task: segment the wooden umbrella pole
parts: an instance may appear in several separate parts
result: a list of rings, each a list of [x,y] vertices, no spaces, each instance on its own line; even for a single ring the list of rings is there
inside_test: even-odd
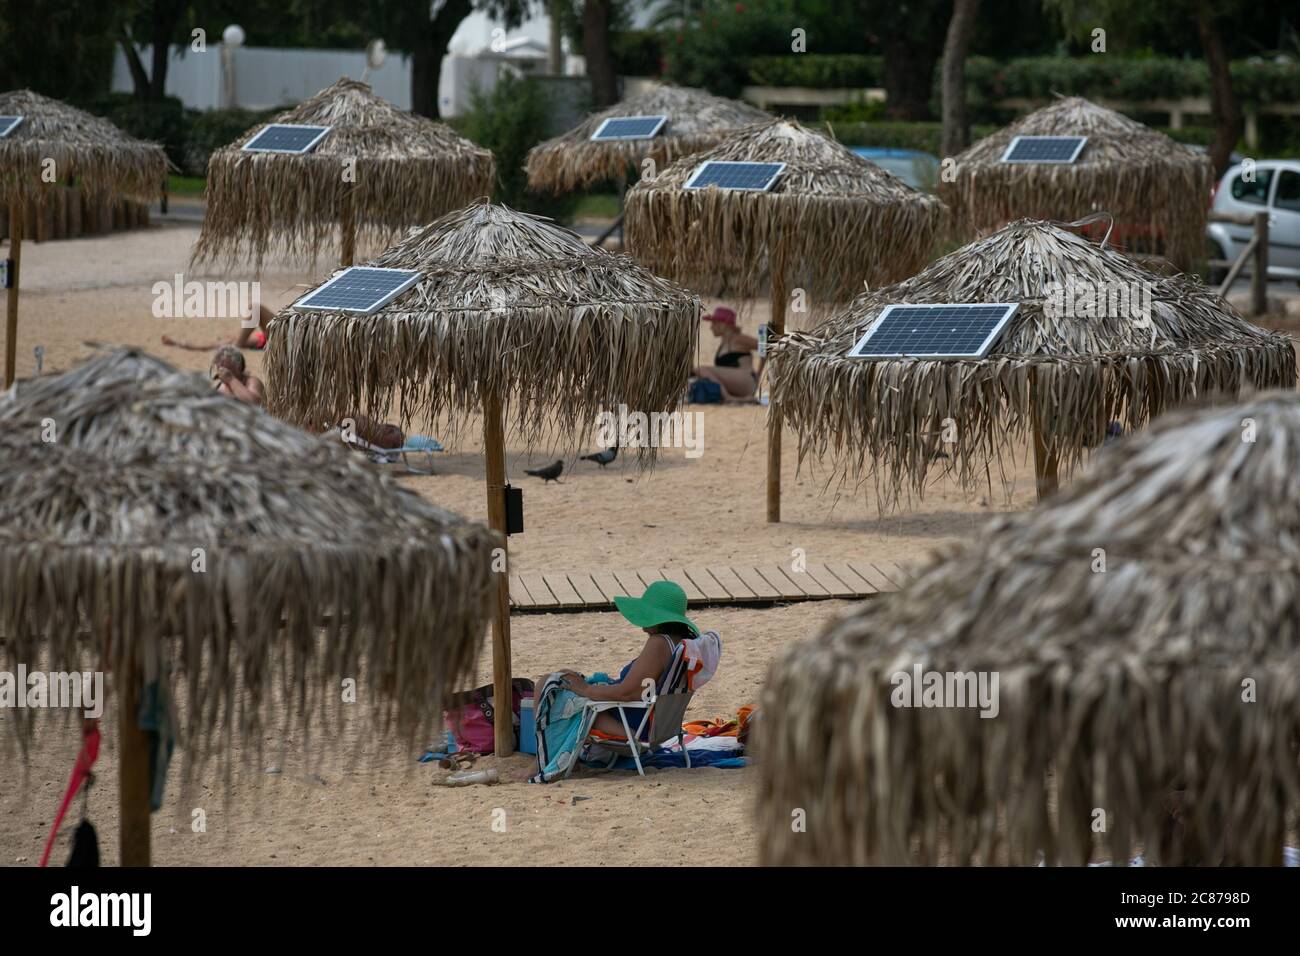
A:
[[[20,265],[23,228],[23,206],[20,200],[11,199],[9,206],[9,231],[10,243],[8,256],[12,261],[12,274],[10,278],[10,286],[7,291],[6,322],[5,371],[4,380],[6,389],[12,385],[16,376],[16,367]]]
[[[120,866],[149,866],[151,862],[151,782],[149,770],[149,736],[139,725],[140,685],[139,676],[133,660],[128,657],[118,664],[116,677],[118,686],[120,846]]]
[[[340,218],[341,248],[340,265],[345,268],[353,266],[355,258],[356,224],[354,203],[352,191],[350,189],[342,201]]]
[[[1033,434],[1037,499],[1041,501],[1056,491],[1059,486],[1058,477],[1058,457],[1056,453],[1049,450],[1040,415],[1038,398],[1037,371],[1031,369],[1029,379],[1032,429]]]
[[[496,573],[496,604],[492,620],[494,705],[496,713],[494,721],[494,751],[500,758],[514,753],[512,710],[510,629],[509,610],[509,567],[505,496],[506,479],[503,412],[501,397],[496,391],[490,391],[484,399],[484,438],[486,465],[487,502],[489,526],[500,534],[505,560]]]
[[[767,522],[780,523],[781,491],[781,475],[783,415],[774,397],[773,379],[765,361],[765,371],[768,377],[769,402],[768,413],[767,497]],[[776,337],[783,334],[786,299],[785,278],[780,268],[773,268],[771,280],[771,313],[768,325],[768,346],[769,350]]]

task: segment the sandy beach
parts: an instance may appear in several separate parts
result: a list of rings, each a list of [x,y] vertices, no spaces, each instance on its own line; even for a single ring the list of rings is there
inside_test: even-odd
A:
[[[229,790],[213,766],[195,782],[193,802],[179,804],[179,760],[173,763],[165,808],[153,816],[154,861],[159,864],[402,865],[547,863],[744,865],[756,862],[751,768],[653,771],[645,781],[632,774],[583,773],[560,785],[445,788],[436,783],[444,774],[401,742],[352,736],[358,760],[319,762],[300,739],[267,737],[261,759],[237,752]],[[578,461],[556,485],[525,477],[523,469],[558,457],[508,444],[508,475],[524,488],[527,531],[510,542],[515,570],[560,571],[712,564],[785,563],[801,548],[810,562],[862,559],[914,563],[945,543],[977,540],[985,518],[1008,504],[1002,488],[968,497],[953,485],[938,482],[922,500],[881,515],[869,488],[828,490],[826,468],[812,460],[797,474],[792,432],[785,439],[783,523],[764,522],[765,409],[757,406],[706,406],[703,455],[692,459],[670,449],[651,473]],[[186,269],[197,227],[157,224],[145,231],[24,247],[17,374],[32,375],[36,345],[44,347],[44,372],[64,371],[92,353],[92,343],[137,345],[191,370],[206,370],[208,354],[164,348],[159,336],[199,339],[234,335],[234,321],[155,319],[150,312],[153,282],[206,277]],[[695,697],[690,716],[734,715],[739,706],[757,702],[768,665],[778,650],[807,636],[845,609],[845,602],[825,601],[766,608],[700,610],[696,620],[720,632],[726,649],[719,675]],[[77,731],[48,719],[41,723],[27,765],[0,751],[0,865],[35,866],[78,747]],[[589,672],[616,670],[640,648],[640,634],[614,613],[516,614],[513,619],[514,674],[530,677],[565,665]],[[472,422],[459,446],[439,458],[436,475],[401,478],[422,495],[469,518],[486,519],[480,433]],[[89,807],[106,865],[118,862],[115,735],[107,729]],[[278,308],[330,270],[316,272],[269,271],[262,276],[264,298]],[[1025,508],[1032,502],[1032,466],[1019,461],[1009,507]],[[503,778],[520,774],[532,758],[517,755],[504,762]],[[490,653],[485,646],[477,681],[490,681]],[[765,308],[758,303],[745,314],[747,325],[763,321]],[[190,828],[195,809],[206,814],[206,834]],[[505,810],[505,833],[491,828],[496,809]],[[64,857],[71,827],[65,826],[54,860]],[[706,331],[699,347],[706,361],[715,346]],[[255,375],[262,357],[247,353]]]

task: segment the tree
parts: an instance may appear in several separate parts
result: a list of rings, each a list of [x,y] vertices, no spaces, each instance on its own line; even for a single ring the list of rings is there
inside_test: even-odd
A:
[[[190,3],[185,0],[141,0],[121,5],[117,25],[117,39],[123,52],[131,75],[135,97],[142,102],[158,102],[164,98],[171,44],[176,38],[183,17],[190,13]],[[146,72],[137,47],[137,35],[143,36],[151,48],[151,69]]]
[[[429,0],[369,0],[367,20],[390,47],[408,54],[411,60],[411,109],[415,113],[433,118],[439,118],[438,89],[442,61],[450,41],[463,20],[474,10],[478,9],[502,20],[509,29],[518,26],[528,14],[528,0],[433,0],[432,6]]]
[[[966,106],[965,65],[979,7],[980,0],[954,0],[952,16],[950,20],[943,54],[941,80],[942,100],[942,128],[941,151],[944,157],[955,156],[970,144],[970,127]]]
[[[110,83],[114,48],[112,12],[101,0],[0,0],[0,90],[28,88],[56,99],[84,102],[107,89]]]
[[[1222,176],[1231,163],[1231,155],[1244,130],[1244,122],[1240,105],[1233,86],[1228,56],[1214,9],[1208,0],[1197,0],[1195,16],[1210,80],[1210,99],[1215,135],[1209,150],[1209,155],[1217,176]]]
[[[950,0],[859,0],[859,10],[866,26],[868,43],[880,47],[884,57],[884,83],[886,91],[886,115],[897,120],[924,120],[930,117],[930,102],[934,73],[944,42]]]
[[[1185,52],[1176,45],[1170,50],[1170,37],[1186,23],[1194,23],[1209,77],[1212,118],[1215,132],[1209,155],[1217,176],[1227,170],[1232,152],[1243,133],[1244,123],[1240,103],[1234,89],[1230,69],[1230,48],[1258,48],[1259,38],[1250,34],[1254,21],[1267,20],[1270,12],[1244,0],[1045,0],[1046,5],[1058,12],[1067,31],[1077,37],[1085,35],[1102,23],[1122,23],[1127,25],[1124,34],[1107,34],[1107,42],[1121,46],[1160,45],[1167,52]],[[1225,31],[1224,24],[1232,23],[1231,31]]]
[[[587,72],[591,85],[592,107],[598,110],[614,104],[618,98],[618,83],[610,37],[612,13],[611,0],[585,0],[583,7],[583,49]]]

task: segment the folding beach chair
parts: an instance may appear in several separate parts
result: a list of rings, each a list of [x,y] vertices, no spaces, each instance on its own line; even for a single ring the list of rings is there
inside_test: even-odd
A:
[[[589,731],[579,747],[580,752],[589,747],[598,747],[612,752],[605,769],[610,769],[620,756],[631,755],[639,775],[645,776],[640,756],[649,754],[676,738],[680,742],[688,770],[691,766],[682,725],[684,714],[693,696],[687,677],[687,669],[683,645],[679,641],[654,699],[647,708],[640,700],[628,702],[602,701],[588,701],[584,706],[584,726],[590,727],[598,714],[612,710],[617,711],[626,737],[620,740],[596,735]],[[644,709],[635,728],[631,727],[626,710],[630,707]],[[648,721],[649,727],[647,739],[643,741],[641,735]],[[570,775],[575,759],[566,770],[564,778]]]

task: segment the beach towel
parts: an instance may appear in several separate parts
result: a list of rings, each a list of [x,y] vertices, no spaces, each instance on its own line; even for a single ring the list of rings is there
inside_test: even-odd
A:
[[[687,674],[688,686],[691,691],[697,691],[713,677],[720,663],[722,648],[720,637],[717,631],[711,630],[705,632],[696,638],[690,638],[683,641],[684,651],[687,664]]]
[[[584,710],[585,699],[563,687],[563,674],[556,673],[548,676],[535,697],[534,716],[538,763],[538,772],[528,779],[532,783],[547,783],[563,775],[579,755],[578,751],[594,720],[594,714]]]
[[[747,758],[732,752],[705,750],[698,751],[694,748],[689,748],[691,759],[690,769],[709,767],[728,769],[747,766]],[[641,757],[642,766],[663,769],[686,768],[685,758],[680,749],[674,750],[665,748]],[[617,770],[628,770],[635,769],[635,763],[631,757],[621,757],[610,769]]]

